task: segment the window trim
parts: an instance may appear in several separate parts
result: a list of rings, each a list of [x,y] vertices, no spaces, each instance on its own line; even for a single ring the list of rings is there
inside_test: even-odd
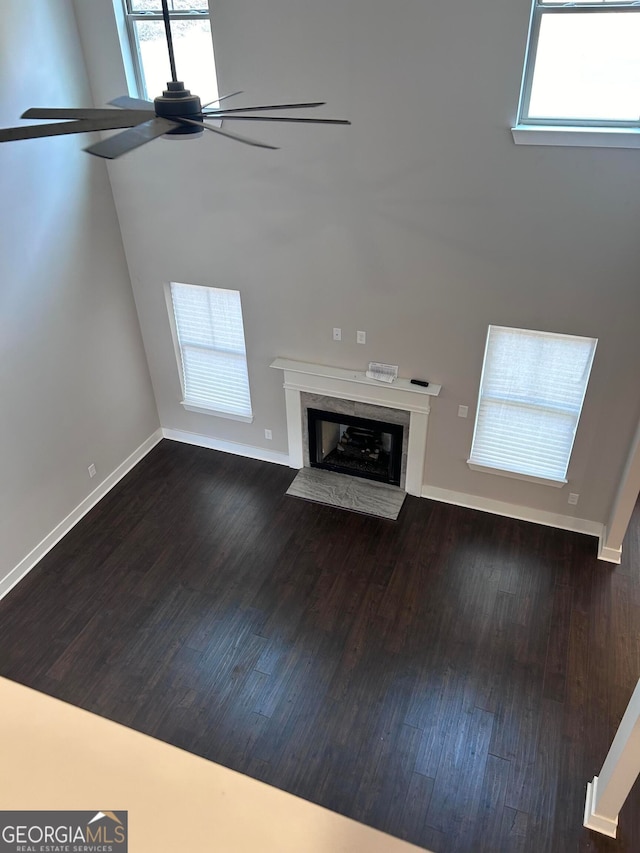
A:
[[[467,462],[468,467],[472,470],[483,473],[487,473],[549,486],[561,488],[569,482],[568,479],[557,479],[537,477],[509,470],[480,464],[469,458]]]
[[[515,144],[520,145],[587,147],[634,149],[640,148],[640,128],[617,128],[538,125],[518,124],[511,128],[512,137]]]
[[[533,145],[589,147],[640,148],[640,118],[634,121],[601,119],[570,119],[566,117],[532,117],[528,115],[537,55],[538,41],[543,15],[568,15],[578,13],[626,12],[640,14],[640,6],[635,4],[636,0],[613,3],[588,3],[574,2],[561,5],[546,5],[540,0],[533,0],[532,4],[516,123],[511,129],[515,144]]]
[[[238,415],[220,410],[197,405],[188,402],[183,399],[180,403],[184,409],[191,412],[233,420],[246,423],[253,423],[255,415],[247,416]]]
[[[554,487],[561,488],[569,482],[567,475],[583,408],[598,342],[597,338],[562,333],[544,332],[536,330],[501,326],[491,323],[488,327],[484,350],[481,376],[478,391],[478,396],[471,447],[470,456],[467,460],[467,464],[471,470],[477,471]],[[587,374],[575,423],[571,444],[568,450],[565,477],[545,477],[537,475],[524,473],[516,470],[485,464],[473,458],[473,448],[475,441],[482,400],[491,395],[483,395],[483,391],[491,333],[493,328],[526,333],[534,333],[538,336],[547,336],[554,339],[568,338],[594,342],[588,366]],[[551,409],[550,405],[531,403],[531,407],[539,411]]]
[[[172,295],[171,288],[172,283],[181,284],[188,284],[192,286],[205,287],[216,290],[230,290],[230,288],[218,288],[207,285],[192,285],[186,282],[174,282],[170,281],[165,283],[164,291],[171,336],[182,397],[180,404],[186,411],[247,423],[252,423],[255,418],[251,396],[251,385],[249,374],[248,358],[246,354],[246,338],[244,360],[246,364],[249,396],[250,415],[241,415],[190,401],[186,398],[182,352],[178,332]],[[242,319],[243,333],[244,335],[244,316],[242,312],[242,300],[240,291],[236,291],[240,297],[240,306]]]

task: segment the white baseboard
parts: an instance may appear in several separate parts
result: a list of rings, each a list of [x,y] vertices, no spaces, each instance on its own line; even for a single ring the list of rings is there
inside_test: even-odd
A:
[[[0,579],[0,600],[34,567],[82,518],[92,508],[162,439],[162,432],[159,428],[147,439],[104,480],[73,510],[28,554],[5,576]]]
[[[597,537],[601,539],[604,527],[602,523],[520,506],[504,502],[432,486],[424,485],[422,491],[422,497],[498,515],[589,535]]]
[[[612,819],[599,815],[594,810],[597,793],[598,776],[595,776],[593,781],[587,783],[587,790],[585,804],[583,826],[612,838],[616,838],[618,823],[618,818]]]
[[[257,447],[219,439],[195,433],[179,430],[163,428],[162,433],[164,438],[180,442],[225,452],[262,461],[289,466],[289,458],[288,454]]]
[[[598,553],[598,559],[616,564],[621,564],[622,547],[611,547],[606,545],[608,534],[606,526],[603,526],[603,530],[600,537]]]

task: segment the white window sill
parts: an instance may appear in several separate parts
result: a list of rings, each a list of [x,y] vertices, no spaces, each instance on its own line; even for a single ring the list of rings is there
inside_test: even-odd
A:
[[[248,423],[252,423],[254,419],[253,415],[247,416],[235,414],[191,403],[182,400],[181,404],[185,410],[208,415]]]
[[[511,129],[514,142],[518,145],[564,146],[583,147],[626,148],[628,149],[640,148],[640,128],[615,128],[581,127],[519,124]]]
[[[568,480],[564,479],[558,480],[549,478],[537,477],[530,475],[492,467],[476,463],[470,459],[466,462],[472,470],[526,481],[549,486],[560,488],[567,484]]]

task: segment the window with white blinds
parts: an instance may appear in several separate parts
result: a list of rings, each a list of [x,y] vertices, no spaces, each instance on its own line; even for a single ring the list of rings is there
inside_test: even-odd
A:
[[[252,420],[252,413],[240,295],[238,291],[171,282],[171,294],[181,365],[185,407],[208,410],[243,420]]]
[[[596,347],[597,339],[494,326],[489,326],[475,427],[469,464],[526,477],[564,483]]]

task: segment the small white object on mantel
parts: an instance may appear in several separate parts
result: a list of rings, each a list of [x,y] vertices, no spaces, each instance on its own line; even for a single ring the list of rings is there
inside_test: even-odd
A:
[[[420,496],[422,492],[428,419],[430,408],[430,397],[439,395],[442,386],[430,383],[427,387],[410,384],[410,380],[399,378],[392,383],[381,382],[367,377],[365,373],[341,368],[319,365],[277,357],[270,366],[284,371],[284,382],[290,467],[300,469],[304,466],[301,401],[300,392],[308,392],[340,399],[367,403],[410,412],[405,491],[412,495]]]
[[[398,376],[398,366],[382,363],[370,362],[366,374],[368,378],[389,383],[394,382]]]

